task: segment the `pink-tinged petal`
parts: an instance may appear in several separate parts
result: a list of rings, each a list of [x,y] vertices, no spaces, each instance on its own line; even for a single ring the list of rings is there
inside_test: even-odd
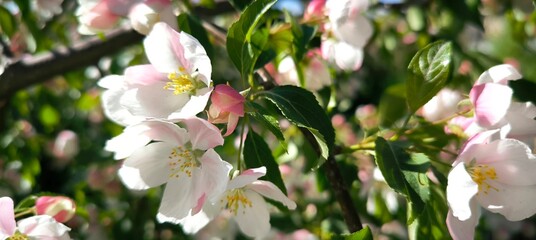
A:
[[[519,221],[530,217],[536,213],[536,206],[534,203],[536,200],[536,185],[524,186],[516,186],[494,182],[491,185],[498,190],[491,189],[486,193],[479,193],[476,198],[483,207],[492,212],[501,214],[511,221]]]
[[[59,196],[43,196],[38,198],[37,199],[35,205],[37,215],[48,215],[53,217],[56,221],[61,222],[66,222],[72,218],[75,214],[76,206],[73,200],[67,197]]]
[[[473,205],[475,209],[475,213],[468,219],[464,221],[460,220],[454,216],[452,210],[449,210],[448,212],[446,221],[447,227],[453,240],[467,240],[474,239],[475,229],[478,224],[480,216],[480,208],[476,205],[476,201],[472,201],[474,202],[470,205]]]
[[[281,202],[291,210],[294,210],[296,207],[296,203],[288,198],[280,189],[271,182],[267,181],[259,180],[257,180],[248,185],[247,184],[247,188],[251,189],[265,197]]]
[[[225,137],[230,135],[235,129],[237,125],[239,120],[239,116],[236,115],[232,113],[230,113],[228,117],[227,128],[226,132],[223,136]]]
[[[357,70],[361,67],[364,55],[363,49],[355,47],[344,42],[339,42],[334,45],[334,54],[333,58],[337,66],[343,70],[348,71],[352,71]]]
[[[333,32],[335,36],[338,40],[346,43],[356,48],[362,48],[366,45],[373,33],[373,29],[372,25],[368,19],[362,15],[359,15],[352,19],[349,19],[341,24],[333,27]]]
[[[471,89],[470,96],[471,102],[473,103],[475,111],[475,117],[478,124],[483,127],[488,128],[494,127],[496,125],[501,123],[510,105],[513,92],[511,88],[507,86],[493,83],[488,83],[486,84],[476,85]]]
[[[200,177],[201,181],[197,182],[195,188],[202,191],[206,195],[207,199],[213,202],[216,201],[219,196],[225,192],[227,185],[229,181],[229,173],[232,169],[232,165],[222,160],[220,156],[212,149],[208,149],[199,160],[201,162],[201,166]]]
[[[458,103],[462,100],[462,96],[460,92],[448,88],[444,88],[422,107],[422,111],[423,117],[429,121],[436,121],[444,119],[453,116],[458,110]]]
[[[136,151],[128,158],[124,162],[122,167],[119,171],[119,176],[124,184],[131,189],[140,190],[161,185],[168,181],[172,174],[171,169],[168,165],[170,156],[173,148],[177,146],[162,142],[155,142],[157,143],[152,143]],[[131,168],[138,169],[137,173]],[[128,167],[123,170],[122,171],[123,167]]]
[[[66,240],[70,239],[68,234],[69,228],[63,224],[59,223],[50,216],[46,215],[40,215],[31,217],[18,221],[17,225],[20,232],[26,235],[32,239],[62,240]]]
[[[195,117],[193,118],[188,118],[181,121],[185,124],[189,134],[193,149],[197,149],[204,150],[216,147],[223,144],[224,140],[219,131],[216,127],[207,121],[200,118]]]
[[[193,117],[204,110],[208,102],[212,88],[205,88],[197,90],[196,95],[192,95],[189,100],[182,107],[175,111],[170,114],[166,119],[177,119],[188,118]]]
[[[517,138],[532,138],[536,137],[536,106],[530,102],[521,103],[519,102],[512,102],[505,116],[506,122],[508,122],[511,128],[508,132],[508,137]]]
[[[126,16],[127,15],[129,10],[136,1],[128,0],[102,0],[107,4],[107,8],[112,12],[115,14],[122,16]]]
[[[479,79],[475,82],[475,86],[486,83],[496,83],[504,85],[507,85],[507,82],[511,80],[516,80],[522,78],[521,74],[512,66],[508,64],[502,64],[490,68],[490,69],[480,75]]]
[[[237,91],[233,88],[229,86],[224,84],[220,84],[215,87],[211,97],[212,104],[217,105],[221,111],[227,112],[231,112],[239,116],[244,116],[244,106],[245,98]]]
[[[186,62],[183,65],[189,73],[193,73],[196,69],[199,74],[197,79],[204,82],[206,86],[211,86],[212,82],[210,78],[211,78],[212,68],[211,62],[204,48],[197,39],[185,32],[180,32],[180,43],[184,49],[183,56]]]
[[[460,151],[460,153],[462,153],[467,149],[474,145],[482,144],[486,144],[490,142],[499,138],[498,133],[499,135],[499,129],[494,129],[496,130],[491,130],[478,133],[474,135],[467,140],[462,147]]]
[[[182,177],[170,179],[166,186],[158,212],[157,219],[160,222],[170,222],[176,224],[189,215],[190,210],[195,207],[200,196],[196,196],[194,184],[197,181],[198,169],[194,169],[191,177]]]
[[[244,207],[244,204],[238,204],[238,208],[234,217],[241,231],[248,236],[260,239],[266,236],[269,231],[271,226],[269,221],[270,217],[266,203],[262,197],[258,194],[252,191],[245,190],[244,193],[245,197],[251,202],[251,206]]]
[[[160,82],[164,82],[168,81],[167,75],[157,71],[153,65],[147,64],[145,65],[139,65],[128,67],[125,71],[124,76],[127,84],[132,85],[149,85],[154,84]]]
[[[486,145],[481,145],[479,151],[474,156],[478,164],[485,164],[495,168],[496,175],[496,179],[489,181],[498,182],[509,185],[524,186],[536,185],[536,174],[534,174],[534,169],[536,169],[536,157],[528,146],[522,142],[514,139],[500,139]]]
[[[155,24],[147,36],[144,41],[144,46],[148,60],[159,72],[168,73],[179,72],[179,68],[190,69],[190,67],[184,56],[185,49],[180,42],[180,34],[174,30],[165,23],[160,22]]]
[[[8,197],[1,197],[0,200],[0,237],[7,237],[12,235],[15,233],[16,225],[14,213],[14,204],[12,199]]]
[[[189,102],[188,99],[189,97],[187,93],[176,95],[171,91],[164,91],[163,89],[166,83],[162,82],[146,86],[142,86],[126,91],[120,100],[121,105],[125,107],[131,113],[136,116],[166,119],[170,114],[180,109]]]
[[[453,167],[451,171],[448,175],[448,182],[446,191],[448,203],[455,217],[462,221],[465,221],[470,218],[475,214],[475,209],[471,207],[470,203],[473,198],[478,192],[478,185],[473,180],[467,171],[464,163],[460,163]]]
[[[266,175],[266,167],[263,166],[258,168],[248,169],[244,171],[238,176],[237,176],[229,181],[227,188],[228,190],[233,189],[241,188],[255,181],[259,178],[265,175]]]
[[[113,138],[106,143],[105,150],[110,151],[115,153],[115,159],[121,159],[130,156],[133,152],[146,145],[152,140],[157,141],[161,141],[169,143],[173,145],[181,146],[185,144],[189,141],[189,137],[185,129],[179,127],[173,123],[156,120],[148,120],[128,127],[124,129],[123,133]]]

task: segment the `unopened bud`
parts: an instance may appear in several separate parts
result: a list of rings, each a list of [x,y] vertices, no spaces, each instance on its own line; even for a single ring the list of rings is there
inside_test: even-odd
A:
[[[38,215],[48,215],[53,217],[57,221],[62,223],[67,221],[71,219],[74,215],[76,208],[75,204],[73,200],[67,197],[59,196],[44,196],[37,198],[35,207]]]

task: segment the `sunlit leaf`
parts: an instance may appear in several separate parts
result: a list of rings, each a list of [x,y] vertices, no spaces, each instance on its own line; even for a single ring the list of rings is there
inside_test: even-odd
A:
[[[439,41],[430,44],[418,51],[411,61],[408,67],[409,74],[406,87],[406,93],[407,101],[411,111],[414,112],[422,106],[438,93],[445,85],[451,74],[452,70],[452,43],[443,41]]]

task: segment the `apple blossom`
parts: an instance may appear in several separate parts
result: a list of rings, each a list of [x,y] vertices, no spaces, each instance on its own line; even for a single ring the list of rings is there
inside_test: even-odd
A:
[[[325,28],[331,30],[333,37],[328,34],[323,37],[321,48],[323,57],[327,60],[334,63],[340,68],[344,70],[355,70],[360,69],[364,55],[363,49],[372,35],[373,31],[373,27],[368,19],[362,14],[368,7],[368,0],[328,0],[325,5],[329,19],[329,27]]]
[[[460,154],[453,164],[453,168],[448,176],[447,197],[450,208],[446,222],[453,239],[473,239],[475,226],[477,225],[481,206],[492,212],[501,214],[511,221],[518,221],[529,217],[536,213],[536,207],[533,203],[536,199],[536,175],[533,174],[533,170],[536,166],[536,157],[524,143],[514,139],[499,139],[493,140],[492,136],[497,134],[499,130],[483,132],[475,135],[467,141]]]
[[[309,20],[317,18],[322,18],[324,15],[325,4],[326,0],[312,0],[307,6],[304,12],[304,16],[302,17],[306,20]]]
[[[326,63],[319,58],[320,52],[317,48],[317,50],[310,51],[307,53],[307,57],[304,61],[304,65],[303,69],[304,73],[304,78],[305,82],[303,87],[315,91],[319,90],[323,87],[330,85],[332,81],[331,75],[328,67]],[[294,85],[301,86],[295,64],[291,57],[286,57],[281,60],[278,66],[278,72],[280,73],[276,80],[280,85]]]
[[[107,89],[102,95],[102,100],[105,113],[109,118],[119,124],[126,126],[151,118],[166,119],[173,119],[191,117],[204,110],[212,90],[212,82],[211,78],[212,67],[209,59],[202,45],[192,36],[184,32],[176,32],[165,23],[159,22],[153,28],[144,41],[144,45],[150,64],[133,66],[126,69],[124,76],[112,75],[105,77],[99,81],[99,85]]]
[[[460,92],[447,88],[445,88],[440,91],[429,101],[422,107],[422,114],[425,119],[432,122],[444,119],[450,117],[454,115],[458,112],[458,103],[462,100],[462,96]]]
[[[89,35],[108,30],[113,28],[120,18],[120,17],[125,15],[133,2],[128,0],[78,0],[79,6],[76,12],[80,23],[78,30],[80,33]]]
[[[124,133],[111,140],[106,146],[106,150],[115,152],[117,157],[127,157],[119,171],[119,175],[122,181],[129,189],[142,190],[166,184],[162,200],[157,217],[158,221],[178,223],[182,218],[198,213],[201,209],[205,201],[213,199],[224,191],[228,180],[228,174],[232,168],[230,164],[224,162],[212,148],[223,144],[223,139],[218,129],[207,121],[199,118],[189,118],[181,121],[185,128],[181,127],[169,122],[154,120],[149,120],[127,127]]]
[[[178,29],[176,18],[176,16],[174,15],[170,0],[145,0],[145,1],[137,3],[133,5],[129,12],[128,17],[130,19],[131,25],[136,31],[142,34],[147,35],[150,31],[155,23],[162,21],[168,24],[174,29]]]
[[[36,212],[39,215],[48,215],[54,217],[55,220],[59,222],[65,222],[71,219],[74,215],[76,208],[76,206],[73,200],[67,197],[59,196],[43,196],[37,198],[35,206]]]
[[[267,205],[262,196],[278,201],[282,203],[291,210],[296,208],[296,203],[286,197],[280,189],[272,183],[267,181],[257,180],[266,174],[266,167],[259,167],[261,168],[249,169],[244,171],[239,175],[229,181],[226,192],[222,196],[219,205],[222,209],[226,209],[231,212],[241,231],[248,236],[257,238],[261,238],[268,234],[271,226],[269,221],[270,217]]]
[[[13,200],[8,197],[0,197],[0,240],[11,239],[39,239],[62,240],[66,240],[70,239],[68,234],[69,228],[62,224],[57,222],[53,217],[46,215],[41,215],[29,217],[16,222],[15,223],[14,205]]]
[[[224,136],[230,135],[235,129],[237,125],[239,118],[244,116],[244,106],[245,98],[241,94],[231,87],[227,85],[221,84],[216,86],[211,96],[211,100],[212,104],[210,105],[208,113],[208,121],[212,123],[227,123],[227,128],[226,132]]]

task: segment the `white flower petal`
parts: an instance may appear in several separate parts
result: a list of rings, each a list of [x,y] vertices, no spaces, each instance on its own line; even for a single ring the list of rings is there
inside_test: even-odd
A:
[[[70,239],[68,234],[69,228],[62,224],[57,222],[53,217],[46,215],[39,215],[20,220],[17,224],[18,228],[20,232],[29,236],[30,238],[47,239],[67,240]]]
[[[135,116],[124,107],[121,103],[121,98],[124,96],[126,89],[118,88],[116,89],[110,89],[103,92],[101,96],[103,109],[106,116],[111,120],[120,125],[127,126],[138,122],[143,120],[145,117]]]
[[[191,177],[180,176],[179,178],[172,178],[166,185],[163,197],[158,211],[157,218],[158,222],[170,222],[176,224],[189,215],[190,210],[196,206],[199,196],[196,196],[193,182],[197,180],[196,177],[197,173],[195,169]]]
[[[196,38],[185,32],[180,32],[180,43],[184,49],[184,58],[187,64],[183,65],[191,75],[196,70],[201,76],[200,80],[204,82],[206,86],[211,86],[212,82],[210,78],[211,77],[212,69],[211,62],[204,48]]]
[[[224,144],[224,140],[220,132],[217,127],[205,120],[197,117],[193,117],[182,120],[186,125],[192,146],[193,149],[197,149],[204,150],[218,146]]]
[[[448,183],[446,191],[447,195],[447,200],[451,209],[452,209],[453,215],[462,221],[465,221],[475,214],[475,209],[470,206],[470,202],[473,197],[477,194],[478,190],[478,185],[474,182],[469,174],[466,169],[464,163],[460,163],[454,167],[448,175]]]
[[[244,171],[238,176],[235,177],[229,181],[227,188],[228,190],[231,189],[241,188],[253,182],[266,174],[266,167],[263,166],[258,168],[248,169]]]
[[[475,82],[475,85],[477,85],[485,83],[497,83],[506,85],[509,80],[516,80],[522,78],[521,74],[512,66],[507,64],[502,64],[490,68],[490,69],[480,75],[479,79]]]
[[[170,177],[171,172],[168,165],[169,161],[168,157],[170,156],[172,149],[177,146],[162,142],[155,142],[157,143],[152,143],[136,151],[128,158],[124,162],[122,168],[126,167],[138,169],[139,173],[136,175],[133,174],[129,175],[125,173],[132,173],[130,172],[120,171],[121,180],[129,187],[134,186],[143,186],[144,183],[148,187],[153,187],[161,185],[167,181]],[[140,188],[134,188],[132,189],[140,190]]]
[[[97,84],[101,87],[103,88],[110,89],[117,89],[124,88],[125,86],[125,81],[124,76],[120,75],[109,75],[100,79]]]
[[[204,110],[208,102],[211,93],[213,88],[212,87],[208,88],[205,88],[197,90],[196,95],[192,95],[188,101],[180,108],[178,108],[167,117],[167,119],[177,119],[193,117]]]
[[[268,233],[271,226],[269,221],[270,217],[266,203],[262,197],[258,194],[252,191],[245,190],[244,195],[245,193],[246,198],[250,200],[253,206],[249,207],[245,207],[240,203],[234,218],[238,224],[241,231],[248,236],[256,238],[260,238],[265,237]]]
[[[490,189],[487,194],[483,193],[479,193],[476,198],[482,206],[492,212],[501,214],[511,221],[519,221],[532,216],[536,213],[536,190],[536,185],[524,186],[515,186],[493,182],[491,185],[499,190]]]
[[[149,118],[167,118],[172,113],[183,107],[188,101],[189,97],[187,93],[176,95],[171,91],[163,90],[165,83],[163,82],[159,82],[153,84],[136,88],[126,91],[121,100],[121,104],[134,115]]]
[[[479,221],[480,215],[480,210],[476,204],[474,200],[472,205],[475,205],[476,212],[468,219],[464,221],[460,220],[454,216],[452,211],[449,209],[446,221],[447,227],[453,240],[465,240],[474,239],[475,229]]]
[[[229,173],[232,169],[232,165],[222,160],[220,156],[212,149],[208,149],[199,160],[201,163],[201,172],[200,170],[201,178],[200,185],[194,188],[203,190],[206,194],[207,198],[211,201],[216,201],[219,196],[226,190],[227,184],[229,181]]]
[[[508,131],[508,136],[514,138],[532,137],[532,138],[536,137],[536,106],[530,102],[521,103],[519,102],[512,102],[506,114],[505,118],[511,127],[510,131]]]
[[[178,222],[182,227],[182,230],[187,234],[194,234],[204,227],[209,223],[211,219],[204,211],[200,211],[200,212],[194,215],[189,215]]]
[[[288,198],[278,187],[271,182],[267,181],[259,180],[257,180],[249,184],[245,187],[251,189],[265,197],[278,201],[282,203],[290,209],[293,210],[296,208],[296,203]]]
[[[513,139],[500,139],[487,144],[483,144],[476,146],[473,156],[477,164],[485,164],[494,168],[497,176],[494,182],[498,182],[510,185],[536,185],[536,174],[534,174],[534,169],[536,169],[536,158],[526,144],[520,141]]]
[[[165,73],[170,73],[179,71],[179,67],[183,67],[188,70],[188,66],[182,65],[187,62],[184,58],[184,49],[179,43],[180,35],[166,24],[161,22],[155,24],[147,36],[144,41],[144,46],[147,57],[152,65],[160,72]]]
[[[358,15],[353,18],[349,19],[341,24],[333,26],[333,32],[335,36],[338,40],[346,43],[356,48],[363,48],[367,43],[373,33],[373,28],[370,22],[366,17],[362,15]]]
[[[348,71],[352,71],[357,70],[361,67],[364,55],[363,49],[355,47],[349,44],[342,42],[338,42],[333,46],[334,48],[333,57],[335,62],[338,67],[344,70]]]

